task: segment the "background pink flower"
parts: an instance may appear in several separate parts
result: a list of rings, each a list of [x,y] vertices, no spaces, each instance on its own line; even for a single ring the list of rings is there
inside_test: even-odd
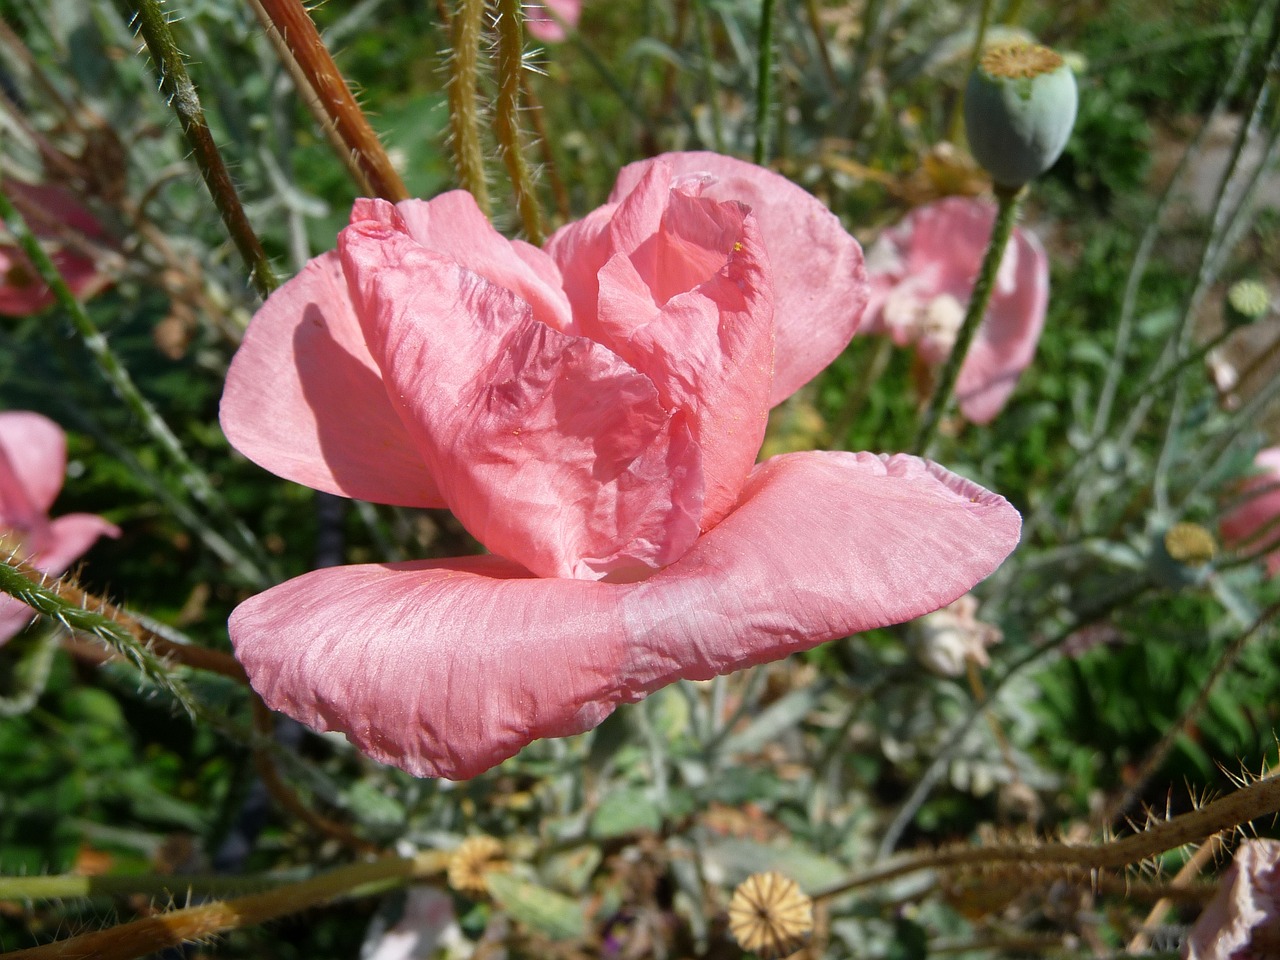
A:
[[[238,656],[267,703],[316,728],[342,730],[366,752],[420,775],[471,777],[540,737],[576,734],[597,725],[616,707],[682,677],[704,679],[871,627],[907,620],[953,601],[997,566],[1018,541],[1019,517],[1002,498],[915,457],[815,452],[786,455],[755,466],[769,408],[816,374],[852,336],[866,298],[859,246],[817,200],[774,173],[711,154],[672,154],[624,169],[609,204],[555,233],[544,250],[499,236],[465,192],[397,204],[360,200],[334,251],[313,260],[258,311],[228,373],[221,414],[224,430],[238,450],[280,475],[335,493],[408,506],[448,506],[493,556],[319,569],[241,603],[229,623]]]
[[[37,237],[47,244],[50,257],[75,296],[84,299],[103,289],[110,281],[92,258],[76,248],[72,240],[78,237],[86,242],[101,240],[105,235],[102,225],[71,192],[56,186],[34,184],[8,179],[2,184],[6,193],[23,214]],[[54,302],[54,296],[20,248],[13,244],[0,244],[0,316],[24,316],[44,310]]]
[[[1244,500],[1224,515],[1221,521],[1220,530],[1224,544],[1232,549],[1252,553],[1280,544],[1280,447],[1272,447],[1259,452],[1254,461],[1258,474],[1245,481],[1238,494]],[[1280,571],[1280,550],[1274,550],[1266,555],[1266,568],[1269,576],[1275,577]]]
[[[996,217],[994,205],[971,198],[952,197],[913,210],[900,224],[884,232],[867,254],[871,292],[863,332],[889,334],[899,346],[914,345],[922,361],[939,366],[952,351]],[[972,423],[988,423],[1004,407],[1021,373],[1032,361],[1047,309],[1049,272],[1047,257],[1034,233],[1015,228],[998,273],[987,314],[961,367],[956,393],[962,415]]]
[[[582,0],[544,0],[540,2],[530,0],[524,6],[528,32],[536,39],[543,42],[563,42],[567,35],[566,28],[572,29],[577,26],[581,14]]]
[[[42,571],[56,576],[62,574],[102,535],[118,537],[120,530],[100,517],[87,514],[69,514],[50,521],[48,512],[62,486],[66,463],[66,445],[64,432],[48,418],[32,412],[0,412],[0,539],[6,557],[16,550],[16,555]],[[33,610],[6,595],[0,594],[0,644],[12,637],[33,618]]]

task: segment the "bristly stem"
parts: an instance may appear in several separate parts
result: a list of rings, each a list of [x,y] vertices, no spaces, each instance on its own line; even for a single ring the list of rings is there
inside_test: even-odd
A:
[[[188,457],[179,440],[149,401],[143,396],[101,332],[75,297],[24,219],[0,188],[0,216],[60,305],[67,313],[102,374],[152,437],[158,442],[181,473],[184,486],[192,496],[233,529],[262,566],[266,567],[265,554],[253,533],[237,519],[204,472]],[[246,561],[240,570],[247,580],[261,586],[269,584],[271,579],[259,566]]]
[[[852,890],[885,883],[899,877],[924,870],[987,868],[1001,864],[1029,867],[1044,865],[1071,866],[1087,875],[1091,871],[1125,868],[1171,850],[1280,811],[1280,778],[1274,777],[1253,782],[1199,808],[1120,839],[1093,845],[1058,842],[1028,842],[948,849],[903,858],[873,868],[814,894],[815,901],[831,899]]]
[[[231,237],[248,268],[254,289],[264,298],[279,284],[263,248],[246,215],[205,119],[199,98],[186,70],[184,60],[158,0],[136,0],[136,22],[160,74],[161,89],[174,110],[217,209]]]
[[[394,856],[342,866],[310,879],[280,885],[268,891],[160,913],[142,919],[5,955],[13,960],[48,960],[75,956],[111,960],[130,960],[194,941],[206,941],[224,932],[254,926],[351,896],[370,895],[442,872],[448,855],[432,852],[409,858]]]
[[[989,243],[970,300],[963,323],[957,335],[955,344],[941,370],[938,381],[922,418],[911,451],[925,457],[934,440],[939,423],[952,398],[963,361],[984,318],[1005,249],[1011,236],[1025,188],[1010,190],[996,187],[998,208]]]
[[[757,96],[755,126],[754,162],[763,166],[768,155],[771,124],[773,90],[774,28],[775,24],[776,0],[762,0],[758,52]]]
[[[332,58],[301,0],[257,0],[314,93],[327,122],[331,123],[350,156],[361,172],[364,181],[376,196],[394,202],[409,198],[408,191]]]
[[[480,208],[487,215],[491,213],[480,134],[477,101],[478,66],[485,0],[460,0],[452,19],[452,35],[453,51],[448,89],[450,124],[457,173],[460,185],[472,194]]]
[[[495,132],[515,195],[516,203],[528,241],[540,247],[545,239],[541,211],[534,182],[521,142],[519,116],[524,45],[522,23],[521,0],[499,0],[496,27],[498,35],[497,54],[498,93],[496,103],[496,117]]]

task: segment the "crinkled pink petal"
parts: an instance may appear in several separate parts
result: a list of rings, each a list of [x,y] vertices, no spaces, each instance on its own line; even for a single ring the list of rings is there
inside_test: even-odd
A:
[[[1228,512],[1221,520],[1220,531],[1224,544],[1232,549],[1246,553],[1254,553],[1280,544],[1280,447],[1272,447],[1259,452],[1253,463],[1258,473],[1242,483],[1238,496],[1244,496],[1251,491],[1257,491]],[[1267,555],[1266,560],[1268,575],[1273,577],[1280,573],[1280,549]]]
[[[222,429],[233,446],[254,462],[277,475],[313,488],[349,497],[404,506],[437,507],[445,505],[386,392],[381,373],[370,354],[353,308],[338,254],[332,251],[310,261],[300,272],[271,295],[256,314],[228,371],[220,411]]]
[[[842,351],[858,328],[868,296],[861,247],[822,203],[786,178],[753,164],[708,152],[669,153],[629,165],[620,172],[610,200],[617,203],[637,188],[656,165],[663,165],[675,179],[710,175],[700,195],[715,200],[747,203],[755,215],[772,270],[775,299],[775,366],[770,402],[776,405],[821,371]]]
[[[594,341],[561,333],[535,319],[529,305],[501,287],[424,248],[390,224],[370,220],[347,227],[339,237],[339,248],[369,345],[414,444],[437,479],[446,502],[470,532],[489,549],[543,576],[579,577],[634,576],[679,557],[697,536],[703,493],[701,458],[683,414],[663,409],[652,382]]]
[[[409,199],[395,205],[410,236],[427,249],[444,255],[495,284],[511,291],[531,305],[535,318],[561,331],[567,331],[572,323],[569,304],[561,286],[561,277],[553,260],[539,249],[526,243],[510,241],[497,232],[468,191],[456,190],[441,194],[429,201]],[[358,200],[353,208],[350,223],[368,220],[389,221],[389,213],[378,210],[389,205],[379,200]]]
[[[66,466],[66,440],[62,429],[51,420],[37,413],[25,411],[0,412],[0,528],[29,525],[44,519],[62,487]]]
[[[580,18],[582,0],[528,0],[524,3],[525,21],[529,34],[539,41],[556,43],[565,41],[567,35],[566,28],[572,29],[576,27]]]
[[[1232,864],[1220,881],[1218,892],[1204,909],[1187,937],[1183,951],[1184,960],[1260,960],[1275,957],[1280,949],[1280,842],[1266,839],[1245,839],[1237,850]]]
[[[664,408],[685,411],[702,454],[706,491],[701,527],[708,530],[733,508],[762,443],[768,415],[773,359],[773,309],[767,260],[752,217],[741,204],[711,201],[673,189],[662,221],[650,241],[630,256],[618,253],[601,269],[597,332],[605,345],[654,382]]]
[[[702,679],[781,657],[839,636],[911,619],[950,603],[995,569],[1018,542],[1020,518],[1005,500],[937,466],[908,456],[878,457],[870,454],[808,453],[774,458],[754,471],[739,507],[675,563],[642,582],[626,584],[532,578],[521,568],[495,557],[324,569],[290,581],[240,604],[229,622],[238,657],[268,704],[315,728],[341,730],[366,753],[419,775],[465,778],[478,774],[537,738],[568,735],[593,728],[613,710],[679,678]]]

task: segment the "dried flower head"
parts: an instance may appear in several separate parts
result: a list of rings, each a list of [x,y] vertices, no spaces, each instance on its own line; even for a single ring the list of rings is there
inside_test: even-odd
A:
[[[1217,550],[1216,542],[1209,530],[1199,524],[1187,522],[1181,522],[1171,526],[1164,536],[1164,546],[1171,557],[1177,562],[1195,567],[1203,566],[1212,560]]]
[[[454,852],[449,862],[447,874],[449,886],[459,892],[470,895],[487,893],[487,875],[494,872],[504,872],[510,869],[510,863],[506,860],[503,844],[493,836],[479,835],[465,839]]]
[[[742,948],[766,958],[783,957],[796,950],[813,927],[812,899],[803,893],[796,882],[777,872],[751,874],[735,891],[728,909],[731,934]]]

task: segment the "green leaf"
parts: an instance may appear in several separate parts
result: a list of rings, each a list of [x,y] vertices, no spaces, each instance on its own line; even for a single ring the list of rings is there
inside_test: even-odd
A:
[[[487,877],[489,891],[495,901],[514,919],[556,940],[568,940],[584,937],[586,930],[586,918],[582,905],[573,899],[508,874],[490,873]]]
[[[662,817],[657,806],[644,789],[628,788],[608,794],[599,805],[591,821],[591,836],[602,839],[620,836],[639,831],[656,831],[661,827]]]

